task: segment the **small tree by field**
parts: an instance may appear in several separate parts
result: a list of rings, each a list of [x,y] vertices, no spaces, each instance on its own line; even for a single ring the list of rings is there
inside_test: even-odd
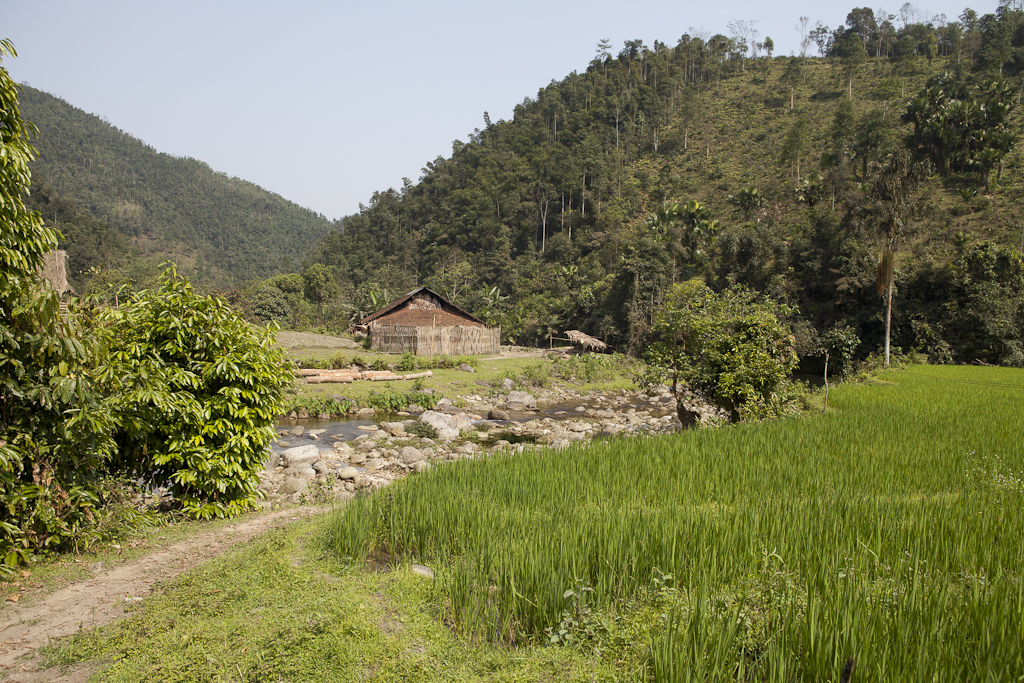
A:
[[[789,378],[798,361],[790,328],[781,319],[792,312],[787,307],[760,299],[756,293],[738,286],[717,294],[698,279],[673,286],[663,305],[656,311],[652,333],[655,340],[648,349],[647,362],[653,367],[666,370],[676,396],[681,420],[686,424],[690,421],[681,399],[683,390],[688,389],[700,398],[727,411],[732,421],[776,416],[784,411],[789,399]]]

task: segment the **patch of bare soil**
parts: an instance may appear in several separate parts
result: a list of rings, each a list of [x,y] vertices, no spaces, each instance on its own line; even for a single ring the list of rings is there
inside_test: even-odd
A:
[[[31,604],[8,605],[0,617],[0,677],[11,682],[59,681],[70,683],[86,680],[95,670],[95,665],[74,667],[62,674],[52,670],[37,670],[40,663],[31,655],[40,647],[55,639],[73,634],[80,630],[98,627],[125,615],[125,607],[146,597],[156,583],[174,577],[223,552],[232,546],[297,518],[327,512],[329,507],[279,510],[210,531],[158,550],[135,561],[106,571],[99,569],[91,579],[67,586]]]

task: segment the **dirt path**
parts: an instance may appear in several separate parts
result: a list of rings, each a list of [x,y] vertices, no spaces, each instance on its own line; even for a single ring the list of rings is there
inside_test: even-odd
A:
[[[9,606],[0,617],[0,672],[7,681],[30,681],[55,680],[51,674],[42,679],[36,675],[34,662],[21,659],[51,640],[73,634],[81,630],[100,626],[125,615],[125,606],[148,595],[154,583],[174,577],[225,551],[233,545],[300,517],[323,513],[331,508],[294,508],[276,511],[197,535],[151,553],[132,562],[97,574],[90,579],[67,586],[32,604]],[[80,680],[74,676],[60,680]]]

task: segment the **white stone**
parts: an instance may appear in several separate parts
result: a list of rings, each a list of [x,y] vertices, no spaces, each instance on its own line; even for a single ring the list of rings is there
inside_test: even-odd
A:
[[[287,467],[306,465],[310,464],[320,458],[318,446],[312,445],[307,445],[286,449],[281,453],[282,463]]]

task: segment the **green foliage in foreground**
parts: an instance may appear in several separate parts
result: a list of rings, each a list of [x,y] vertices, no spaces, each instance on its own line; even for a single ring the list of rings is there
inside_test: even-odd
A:
[[[596,611],[611,613],[646,597],[655,583],[679,595],[672,628],[652,643],[652,669],[657,680],[705,680],[698,672],[712,670],[764,680],[836,680],[849,657],[855,658],[857,671],[871,680],[1004,680],[1024,672],[1024,454],[1019,447],[1018,416],[1024,384],[1021,370],[916,367],[883,375],[894,384],[840,386],[829,399],[835,410],[814,419],[793,419],[553,452],[543,450],[450,465],[394,484],[379,495],[354,500],[334,521],[335,546],[340,555],[359,559],[372,552],[422,561],[434,567],[446,596],[446,616],[468,637],[508,642],[539,639],[557,629],[581,594]]]
[[[23,201],[30,179],[28,164],[36,154],[28,139],[35,128],[21,119],[17,102],[20,89],[0,66],[0,573],[8,573],[39,549],[76,548],[90,541],[84,530],[94,526],[101,501],[97,486],[98,472],[111,449],[108,415],[94,409],[98,398],[91,378],[92,347],[84,326],[61,315],[59,294],[41,286],[36,275],[46,253],[57,247],[59,233],[44,226],[38,213],[28,209]],[[0,40],[0,58],[16,55],[12,44]]]
[[[188,514],[204,518],[237,514],[255,501],[259,480],[256,473],[263,467],[266,448],[275,435],[273,424],[283,407],[284,391],[292,380],[292,367],[274,341],[274,329],[256,330],[238,316],[223,299],[200,295],[171,269],[166,272],[157,291],[142,292],[128,305],[105,312],[105,331],[110,351],[99,377],[111,387],[110,407],[117,418],[118,455],[113,464],[118,469],[142,472],[169,488]]]

